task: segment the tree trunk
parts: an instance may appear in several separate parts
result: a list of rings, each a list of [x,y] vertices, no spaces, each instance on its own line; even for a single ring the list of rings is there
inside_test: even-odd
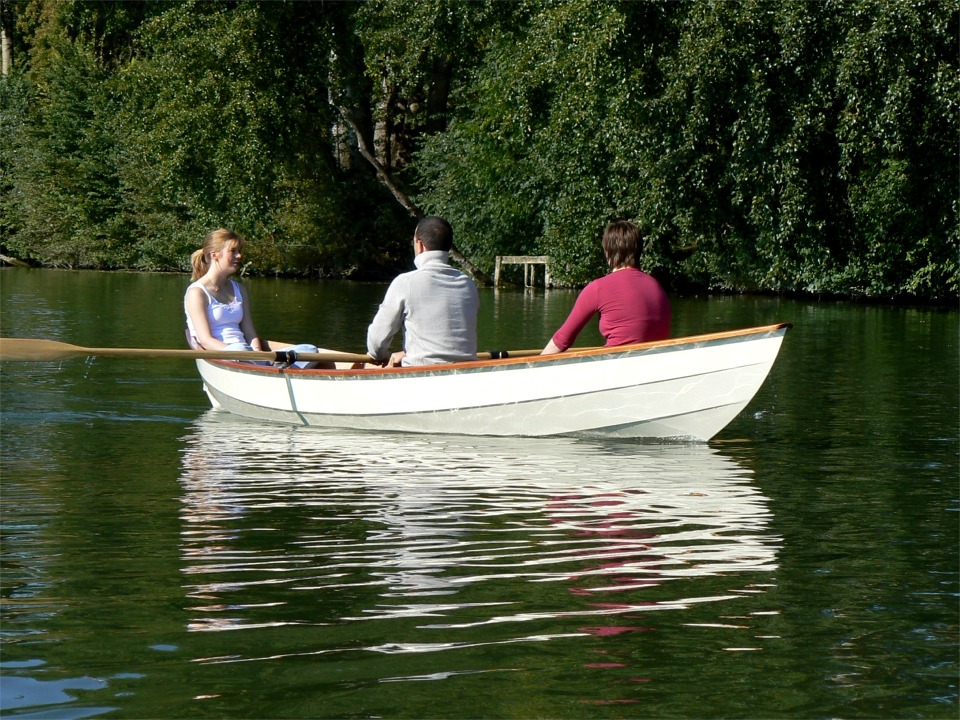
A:
[[[7,27],[6,14],[0,11],[0,55],[2,55],[2,61],[0,61],[0,70],[3,76],[8,76],[12,65],[12,39]]]

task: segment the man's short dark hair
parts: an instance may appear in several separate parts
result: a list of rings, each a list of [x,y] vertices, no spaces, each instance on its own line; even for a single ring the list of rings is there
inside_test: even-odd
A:
[[[426,250],[438,250],[450,252],[453,245],[453,231],[449,222],[439,216],[427,216],[420,219],[416,227],[415,235],[423,244]]]

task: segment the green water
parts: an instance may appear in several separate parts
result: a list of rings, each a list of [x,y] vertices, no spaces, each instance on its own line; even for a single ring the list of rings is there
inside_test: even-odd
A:
[[[210,411],[191,361],[105,359],[2,366],[0,705],[4,717],[243,718],[956,718],[958,710],[958,519],[959,313],[772,299],[674,298],[675,335],[781,322],[793,322],[771,376],[747,410],[709,445],[657,445],[565,439],[517,440],[329,432],[251,422]],[[183,276],[0,270],[0,333],[92,346],[183,347]],[[248,282],[261,335],[362,352],[366,328],[385,286],[257,279]],[[574,292],[482,291],[481,348],[540,348],[571,307]],[[600,342],[594,327],[579,344]]]

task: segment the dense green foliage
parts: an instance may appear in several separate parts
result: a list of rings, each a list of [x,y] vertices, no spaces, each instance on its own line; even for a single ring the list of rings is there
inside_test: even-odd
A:
[[[6,254],[58,266],[181,269],[207,229],[227,225],[248,237],[250,271],[385,278],[409,262],[410,213],[441,213],[453,222],[461,255],[489,274],[498,254],[549,254],[559,281],[579,284],[604,271],[598,239],[608,220],[631,218],[646,232],[645,266],[671,286],[939,299],[958,297],[960,87],[957,2],[949,0],[667,2],[380,0],[362,3],[12,0],[0,16],[14,47],[13,71],[0,81],[0,248]]]

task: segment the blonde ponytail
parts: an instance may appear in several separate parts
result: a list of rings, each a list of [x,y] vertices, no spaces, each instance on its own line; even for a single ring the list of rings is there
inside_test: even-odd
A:
[[[204,249],[198,249],[192,253],[191,258],[192,273],[191,282],[196,281],[204,276],[210,264],[207,257],[204,253]]]

